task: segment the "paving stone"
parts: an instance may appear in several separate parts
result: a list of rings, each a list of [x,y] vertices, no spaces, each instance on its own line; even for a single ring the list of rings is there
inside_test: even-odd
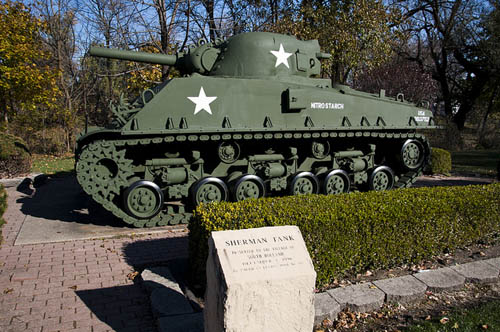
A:
[[[441,268],[440,269],[424,271],[414,274],[413,276],[427,285],[430,291],[437,291],[452,290],[461,288],[465,282],[465,278],[449,267]]]
[[[466,278],[466,282],[481,283],[485,283],[494,282],[499,279],[499,269],[491,265],[484,261],[477,261],[450,267],[454,270]]]
[[[200,313],[195,313],[183,315],[166,317],[159,318],[157,322],[159,332],[203,332],[204,328],[203,313],[199,312]]]
[[[343,309],[337,301],[327,292],[322,292],[324,293],[319,293],[315,294],[314,301],[315,301],[314,305],[315,309],[315,320],[314,324],[317,325],[321,324],[322,321],[327,318],[332,321],[336,319],[339,312]]]
[[[341,288],[332,289],[327,291],[339,304],[341,308],[348,307],[351,311],[364,312],[371,311],[379,309],[384,304],[385,293],[383,292],[371,283],[365,283]]]
[[[499,270],[499,274],[500,272],[500,257],[496,257],[498,258],[495,258],[484,260],[483,261],[495,267]]]
[[[171,273],[169,268],[164,266],[155,267],[144,270],[141,274],[143,281],[142,285],[144,286],[146,290],[150,293],[155,289],[161,288],[165,287],[176,291],[182,294],[182,291],[179,285]]]
[[[154,316],[160,317],[174,315],[179,315],[184,314],[193,313],[193,309],[186,298],[183,293],[178,292],[169,288],[157,288],[152,291],[151,296],[151,305]]]
[[[392,278],[375,281],[372,283],[376,286],[386,294],[385,302],[390,302],[407,303],[418,299],[424,296],[427,288],[425,284],[414,277],[410,275],[402,276],[403,277]]]

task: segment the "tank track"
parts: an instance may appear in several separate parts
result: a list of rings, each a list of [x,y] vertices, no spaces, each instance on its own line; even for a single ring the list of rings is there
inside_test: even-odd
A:
[[[113,202],[122,189],[126,188],[129,184],[128,178],[134,175],[134,168],[132,160],[125,158],[125,146],[148,146],[167,143],[191,141],[214,141],[241,140],[258,142],[262,140],[284,139],[335,138],[362,138],[394,140],[399,139],[415,139],[423,143],[426,153],[424,162],[419,168],[402,173],[396,174],[395,189],[410,187],[423,172],[423,168],[428,164],[430,156],[430,145],[425,136],[414,132],[403,132],[395,130],[390,132],[370,131],[332,131],[310,132],[281,132],[277,133],[261,132],[210,134],[171,135],[141,138],[119,139],[110,140],[102,138],[84,145],[81,150],[77,152],[77,158],[76,171],[78,180],[85,192],[106,209],[128,224],[137,228],[184,224],[188,223],[193,213],[187,212],[184,205],[167,201],[167,209],[162,210],[154,217],[147,219],[139,219],[131,216]],[[115,161],[119,168],[106,175],[98,171],[102,165],[93,161],[108,158]]]

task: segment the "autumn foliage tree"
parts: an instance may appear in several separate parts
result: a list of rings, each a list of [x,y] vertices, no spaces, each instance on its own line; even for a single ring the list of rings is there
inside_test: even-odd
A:
[[[317,39],[324,51],[332,54],[332,58],[324,62],[325,74],[331,78],[333,82],[345,84],[362,68],[371,69],[383,63],[392,52],[393,41],[396,37],[395,32],[391,29],[391,25],[395,24],[399,18],[396,12],[389,11],[380,0],[364,0],[360,1],[348,0],[336,1],[302,0],[295,17],[282,19],[275,30],[285,33],[291,33],[302,39]]]
[[[0,111],[2,115],[2,125],[5,129],[9,130],[9,121],[17,117],[23,117],[30,118],[34,124],[38,118],[45,116],[44,111],[53,107],[59,92],[56,81],[59,74],[57,70],[51,69],[47,64],[50,55],[43,49],[40,34],[43,25],[41,21],[33,16],[28,8],[18,1],[2,0],[0,4]]]

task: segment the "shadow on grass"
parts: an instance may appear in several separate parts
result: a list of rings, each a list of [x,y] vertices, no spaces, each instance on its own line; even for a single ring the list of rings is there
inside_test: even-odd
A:
[[[500,150],[478,150],[474,151],[469,151],[451,152],[452,156],[452,170],[455,172],[475,173],[493,177],[497,174],[497,166],[500,160]]]

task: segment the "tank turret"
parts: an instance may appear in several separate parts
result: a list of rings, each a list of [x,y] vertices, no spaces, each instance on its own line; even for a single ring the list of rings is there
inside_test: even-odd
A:
[[[184,74],[198,73],[209,76],[245,77],[288,76],[296,76],[309,77],[319,75],[321,67],[320,59],[330,58],[330,54],[322,53],[317,40],[301,41],[292,36],[261,32],[236,35],[226,40],[219,39],[209,44],[202,40],[196,45],[192,45],[184,52],[179,52],[174,55],[155,54],[151,53],[94,47],[90,49],[89,54],[94,56],[157,64],[175,66]]]

